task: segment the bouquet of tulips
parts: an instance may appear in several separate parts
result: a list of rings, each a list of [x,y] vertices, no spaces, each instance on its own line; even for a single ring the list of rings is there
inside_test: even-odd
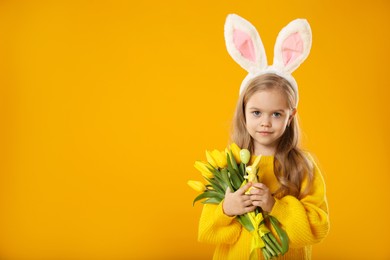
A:
[[[261,156],[257,156],[253,163],[249,165],[251,157],[250,152],[246,149],[241,149],[234,143],[230,145],[230,149],[226,149],[222,152],[214,149],[212,152],[206,151],[207,162],[201,161],[196,161],[194,167],[200,171],[207,183],[192,180],[188,181],[188,185],[197,191],[201,193],[194,199],[193,204],[198,201],[203,200],[202,203],[219,204],[224,198],[226,190],[228,186],[233,193],[248,182],[258,182],[257,174]],[[263,255],[266,260],[285,254],[288,250],[289,242],[286,232],[281,228],[279,223],[276,218],[261,211],[259,207],[255,211],[247,213],[243,215],[236,216],[237,221],[247,230],[252,233],[251,254],[251,258],[257,259],[257,249],[261,249]],[[280,244],[265,224],[266,221],[271,223],[279,238]],[[249,194],[249,189],[246,194]]]

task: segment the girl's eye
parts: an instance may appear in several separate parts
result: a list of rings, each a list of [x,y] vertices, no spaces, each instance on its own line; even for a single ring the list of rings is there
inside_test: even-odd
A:
[[[273,115],[275,117],[280,117],[281,115],[282,114],[278,112],[274,112]]]
[[[261,112],[259,111],[253,111],[252,114],[257,117],[261,115]]]

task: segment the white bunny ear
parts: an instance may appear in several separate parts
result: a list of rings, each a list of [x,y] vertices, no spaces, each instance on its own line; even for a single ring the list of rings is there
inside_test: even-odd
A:
[[[257,31],[253,25],[246,20],[239,16],[234,14],[231,14],[227,16],[225,24],[225,39],[226,45],[228,52],[235,61],[243,68],[250,73],[256,71],[265,69],[267,66],[267,62],[264,47],[260,37]]]
[[[299,67],[299,66],[307,57],[310,51],[312,42],[312,34],[310,26],[305,19],[296,19],[291,22],[285,27],[281,30],[278,36],[275,44],[274,53],[274,60],[273,67],[277,68],[277,69],[290,74]]]

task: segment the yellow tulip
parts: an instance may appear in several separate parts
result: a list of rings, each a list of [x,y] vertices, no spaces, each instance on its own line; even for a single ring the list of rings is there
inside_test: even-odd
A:
[[[230,150],[231,150],[234,157],[238,165],[239,164],[241,163],[240,154],[241,149],[236,145],[238,144],[232,143],[230,146]]]
[[[230,150],[227,148],[226,147],[224,151],[224,155],[226,158],[228,154],[230,157],[231,153],[230,155]]]
[[[189,180],[187,183],[191,188],[198,192],[202,192],[206,190],[206,186],[201,182],[199,181]]]
[[[217,168],[217,164],[212,155],[209,151],[206,150],[206,156],[207,162],[211,164],[214,168]]]
[[[216,163],[219,168],[225,168],[227,165],[227,160],[226,156],[224,152],[221,152],[217,150],[213,150],[211,153],[212,157]]]
[[[194,165],[195,168],[201,172],[204,177],[209,179],[213,178],[213,174],[209,168],[208,167],[206,163],[201,161],[196,161]]]

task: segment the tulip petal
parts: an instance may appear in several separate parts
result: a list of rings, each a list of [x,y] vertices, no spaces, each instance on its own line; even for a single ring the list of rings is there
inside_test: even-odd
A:
[[[213,150],[211,153],[212,157],[216,163],[219,168],[223,168],[226,167],[227,162],[226,161],[226,157],[223,152],[221,152],[217,150]]]
[[[236,145],[238,144],[232,143],[230,146],[230,150],[231,150],[238,165],[239,164],[241,163],[240,155],[240,151],[241,149]]]
[[[206,186],[201,182],[199,181],[189,180],[187,183],[190,187],[196,191],[200,192],[204,192],[206,190]]]
[[[206,158],[208,162],[209,163],[215,168],[218,166],[216,162],[211,153],[212,152],[210,152],[206,150]]]
[[[206,178],[213,178],[213,175],[210,169],[206,164],[207,163],[205,163],[201,161],[196,161],[194,165],[195,168],[202,173],[202,175]]]

